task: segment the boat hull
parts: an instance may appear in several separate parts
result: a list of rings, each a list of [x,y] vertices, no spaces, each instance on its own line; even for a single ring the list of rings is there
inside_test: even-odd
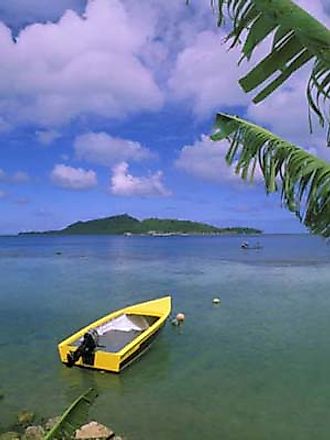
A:
[[[124,346],[115,351],[110,351],[98,346],[93,354],[92,361],[85,362],[81,357],[75,364],[76,366],[108,371],[118,373],[132,363],[135,359],[143,354],[150,346],[163,327],[171,310],[171,297],[167,296],[162,298],[130,306],[114,312],[104,317],[85,327],[60,343],[58,347],[60,358],[64,364],[68,364],[68,355],[72,354],[77,348],[77,341],[81,340],[86,333],[94,329],[99,328],[109,323],[122,316],[129,316],[147,318],[152,321],[151,325],[131,340],[127,342]]]

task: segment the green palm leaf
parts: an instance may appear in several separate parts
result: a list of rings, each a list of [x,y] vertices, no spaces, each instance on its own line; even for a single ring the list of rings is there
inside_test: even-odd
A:
[[[271,34],[274,34],[272,47],[270,53],[245,76],[241,78],[240,83],[245,92],[249,92],[261,86],[261,90],[252,101],[256,103],[261,102],[278,88],[295,72],[312,59],[314,64],[307,87],[307,97],[310,108],[318,117],[321,125],[329,124],[330,70],[330,31],[321,23],[297,5],[292,0],[218,0],[219,16],[219,25],[223,24],[225,8],[233,21],[233,26],[227,38],[232,40],[231,47],[241,43],[241,38],[243,39],[242,58],[250,59],[256,47]],[[330,133],[327,140],[330,140]],[[210,0],[213,4],[215,0]]]
[[[45,435],[44,440],[56,439],[60,440],[72,438],[73,435],[76,429],[78,429],[85,421],[87,419],[89,407],[93,404],[97,396],[97,392],[91,387],[89,390],[78,397],[63,414],[60,419],[50,431]]]
[[[281,191],[282,203],[299,218],[302,223],[314,233],[330,238],[330,164],[316,157],[302,149],[284,140],[265,129],[237,117],[221,113],[216,117],[216,133],[211,137],[215,142],[227,138],[231,143],[225,159],[229,165],[235,164],[235,171],[244,179],[253,180],[257,163],[263,175],[267,192]]]

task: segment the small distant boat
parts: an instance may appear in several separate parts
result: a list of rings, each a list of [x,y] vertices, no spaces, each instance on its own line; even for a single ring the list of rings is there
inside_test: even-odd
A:
[[[261,249],[263,248],[258,241],[256,244],[252,245],[251,245],[246,241],[244,241],[241,245],[241,249],[248,250],[257,249]]]
[[[80,330],[60,343],[58,347],[61,361],[69,367],[76,366],[97,369],[119,373],[139,356],[143,354],[157,336],[164,325],[171,310],[171,297],[167,296],[158,299],[129,306],[111,313]]]

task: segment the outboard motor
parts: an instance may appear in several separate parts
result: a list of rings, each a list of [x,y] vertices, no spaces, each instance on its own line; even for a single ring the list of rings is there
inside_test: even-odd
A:
[[[72,367],[82,356],[83,363],[89,365],[93,365],[95,356],[95,350],[98,345],[99,336],[96,329],[92,329],[87,332],[83,335],[83,340],[79,346],[74,352],[70,352],[67,356],[67,367]]]

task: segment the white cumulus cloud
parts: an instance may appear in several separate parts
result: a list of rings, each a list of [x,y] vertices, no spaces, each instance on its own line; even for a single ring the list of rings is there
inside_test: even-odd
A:
[[[83,18],[73,11],[67,10],[57,23],[33,24],[21,30],[15,42],[8,27],[0,22],[0,57],[2,61],[0,65],[0,116],[13,123],[36,123],[47,126],[65,123],[80,115],[90,114],[113,118],[121,117],[140,111],[159,109],[163,101],[163,96],[153,78],[152,72],[140,61],[142,48],[149,40],[149,28],[135,25],[124,6],[119,0],[89,0]]]
[[[216,182],[231,181],[237,177],[234,173],[233,168],[228,166],[225,161],[225,156],[228,145],[224,142],[212,142],[207,135],[202,135],[200,139],[193,144],[184,146],[181,150],[178,158],[175,162],[175,166],[189,174],[199,178],[203,180]]]
[[[240,177],[234,173],[234,165],[228,166],[225,160],[225,156],[229,146],[228,141],[213,142],[207,135],[202,135],[200,139],[196,140],[194,144],[184,146],[181,150],[179,156],[175,162],[176,168],[180,169],[191,175],[203,180],[217,183],[228,182],[240,182]],[[255,177],[255,181],[257,181],[261,178],[260,170],[256,170]]]
[[[53,183],[58,186],[69,189],[78,190],[83,190],[91,188],[97,186],[97,180],[96,173],[91,170],[85,170],[81,168],[75,168],[62,164],[57,164],[51,172],[50,176]]]
[[[111,136],[104,132],[94,133],[96,132],[90,132],[77,137],[74,143],[74,147],[77,158],[102,165],[108,166],[120,161],[130,161],[128,160],[138,161],[150,158],[153,156],[150,150],[145,147],[138,142]]]
[[[111,180],[110,190],[112,194],[119,196],[125,196],[129,197],[136,196],[144,197],[161,196],[163,197],[171,195],[170,191],[166,189],[162,180],[163,178],[163,173],[159,171],[147,177],[137,177],[129,174],[127,162],[122,162],[113,167],[113,173]]]
[[[213,111],[234,106],[242,106],[248,102],[248,98],[240,88],[237,82],[242,73],[242,69],[237,66],[237,61],[240,56],[237,50],[228,51],[227,45],[221,44],[221,37],[214,32],[206,31],[200,33],[192,44],[188,46],[178,55],[176,63],[168,82],[172,95],[173,99],[192,102],[192,108],[195,114],[201,117],[209,116]]]

